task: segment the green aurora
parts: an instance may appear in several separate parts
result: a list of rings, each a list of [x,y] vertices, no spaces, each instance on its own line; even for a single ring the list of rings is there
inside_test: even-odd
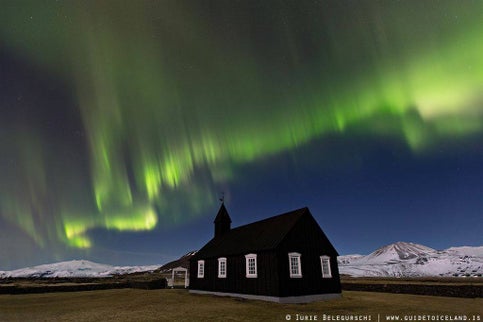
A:
[[[2,123],[0,149],[15,159],[15,170],[0,172],[0,216],[19,227],[41,247],[50,247],[60,242],[68,247],[93,248],[88,233],[90,229],[111,229],[121,231],[139,231],[186,222],[216,201],[211,191],[236,179],[238,166],[290,151],[328,135],[362,135],[393,138],[404,143],[416,154],[483,133],[483,1],[333,2],[283,1],[215,1],[205,5],[201,1],[3,1],[0,16],[0,34],[2,47],[64,85],[74,99],[85,136],[85,162],[68,157],[69,145],[57,155],[40,127],[26,127],[21,132]]]

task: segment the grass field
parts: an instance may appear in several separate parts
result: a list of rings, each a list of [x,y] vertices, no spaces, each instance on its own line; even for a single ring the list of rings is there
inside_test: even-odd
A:
[[[438,285],[474,285],[483,286],[483,278],[476,278],[454,277],[417,277],[411,278],[371,277],[350,277],[344,276],[340,278],[342,283],[378,283],[389,284],[394,283],[398,284],[402,283],[407,284],[415,284]]]
[[[342,285],[342,289],[348,291],[366,291],[396,293],[420,295],[445,296],[473,298],[483,297],[483,278],[442,278],[438,277],[420,278],[349,278],[345,277],[341,279]]]
[[[324,314],[336,319],[340,315],[339,319],[351,314],[367,316],[370,321],[387,321],[386,315],[399,315],[402,322],[405,315],[436,315],[440,318],[447,315],[451,317],[465,315],[469,321],[483,321],[483,298],[469,299],[369,292],[344,292],[342,299],[306,304],[280,304],[230,298],[224,298],[205,295],[193,295],[184,290],[172,290],[168,289],[158,290],[119,289],[94,291],[15,295],[0,295],[0,321],[203,321],[285,321],[288,314],[293,322],[299,320],[303,317],[324,321]]]

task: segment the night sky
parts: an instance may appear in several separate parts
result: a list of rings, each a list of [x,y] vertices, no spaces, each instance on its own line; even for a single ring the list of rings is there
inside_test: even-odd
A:
[[[395,241],[411,241],[441,250],[452,246],[483,245],[483,1],[267,1],[100,1],[2,0],[0,8],[0,270],[80,258],[116,265],[161,264],[200,247],[212,237],[214,220],[222,191],[235,227],[307,205],[340,254],[365,253]]]

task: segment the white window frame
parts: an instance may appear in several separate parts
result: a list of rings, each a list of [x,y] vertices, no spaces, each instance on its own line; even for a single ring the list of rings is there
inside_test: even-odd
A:
[[[226,278],[227,276],[227,261],[226,257],[221,257],[223,258],[218,258],[218,278]],[[224,270],[222,272],[222,268],[223,266]]]
[[[246,262],[246,278],[257,278],[257,255],[255,254],[247,254],[246,256],[245,254]],[[250,272],[249,265],[250,261],[253,261],[254,263],[254,272]]]
[[[321,264],[322,278],[332,278],[330,261],[330,257],[325,255],[324,256],[320,256]],[[328,270],[328,272],[324,272],[324,262],[328,263],[327,264]]]
[[[198,260],[198,267],[197,274],[197,278],[204,278],[205,262],[204,260]]]
[[[289,266],[289,270],[290,278],[302,278],[301,258],[301,254],[296,252],[290,252],[292,253],[288,253]],[[293,264],[294,264],[293,259],[295,260],[296,266],[296,272],[294,272],[293,267],[294,269]]]

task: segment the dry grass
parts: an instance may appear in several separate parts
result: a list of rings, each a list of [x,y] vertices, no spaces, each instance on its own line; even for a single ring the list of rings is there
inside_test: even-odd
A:
[[[408,284],[441,285],[476,285],[478,286],[483,285],[483,278],[476,278],[468,277],[470,278],[460,277],[427,277],[407,278],[375,277],[372,278],[368,277],[350,277],[344,276],[341,278],[341,282],[346,283],[356,283],[354,284],[362,283],[385,284]]]
[[[473,315],[480,315],[483,322],[483,298],[470,299],[364,292],[344,292],[342,299],[300,305],[292,304],[280,304],[201,295],[191,295],[185,290],[149,290],[120,289],[114,290],[37,294],[15,295],[0,295],[0,321],[171,321],[286,321],[286,314],[292,315],[292,321],[296,321],[296,314],[317,316],[321,322],[324,314],[336,315],[343,314],[371,315],[371,321],[377,321],[379,313],[381,321],[385,321],[385,315],[400,314],[419,314],[456,315],[467,314],[471,319]]]

